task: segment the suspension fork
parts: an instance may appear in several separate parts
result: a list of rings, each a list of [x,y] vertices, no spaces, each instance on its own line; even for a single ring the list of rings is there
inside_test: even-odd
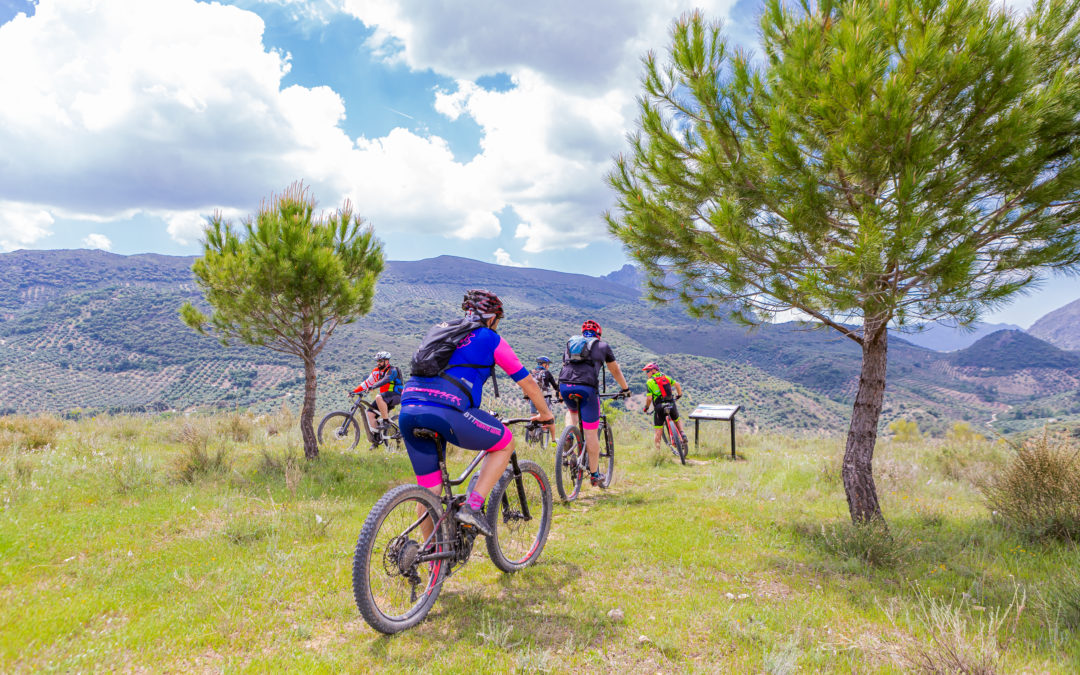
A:
[[[526,497],[522,475],[515,450],[511,456],[512,471],[515,481],[522,513],[526,521],[531,519],[531,515],[529,511],[529,506]],[[510,506],[504,490],[502,498],[504,507]]]

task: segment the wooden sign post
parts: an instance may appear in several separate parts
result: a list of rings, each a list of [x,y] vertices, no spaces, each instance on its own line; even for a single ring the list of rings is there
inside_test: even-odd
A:
[[[741,410],[742,405],[723,405],[701,404],[688,416],[695,421],[695,453],[698,449],[700,420],[709,420],[729,421],[730,425],[731,451],[731,458],[736,460],[735,429],[735,414]]]

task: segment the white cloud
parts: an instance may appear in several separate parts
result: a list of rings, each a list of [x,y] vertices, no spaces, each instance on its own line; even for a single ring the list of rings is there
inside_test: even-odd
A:
[[[516,267],[525,267],[528,262],[517,262],[512,259],[511,254],[501,247],[494,251],[493,256],[497,264],[505,266]]]
[[[0,251],[8,251],[31,245],[37,241],[51,234],[49,227],[54,221],[53,216],[47,211],[35,205],[0,200]]]
[[[146,213],[164,218],[170,237],[187,245],[200,237],[205,215],[218,208],[247,214],[269,195],[302,178],[325,207],[334,207],[348,196],[377,229],[475,239],[500,235],[499,213],[516,214],[515,232],[528,252],[586,244],[607,237],[600,215],[612,198],[603,178],[633,123],[641,54],[649,48],[664,49],[671,20],[693,5],[687,0],[622,0],[585,4],[559,0],[554,5],[366,0],[238,0],[242,6],[273,3],[306,20],[325,21],[342,8],[376,29],[374,44],[388,56],[418,70],[430,69],[456,79],[454,90],[434,93],[433,106],[451,120],[467,115],[481,127],[480,153],[467,162],[456,161],[445,140],[397,128],[381,137],[350,138],[341,128],[346,103],[329,87],[281,86],[292,57],[264,47],[262,19],[243,8],[184,0],[41,0],[33,17],[21,16],[0,27],[0,63],[19,64],[0,73],[0,201],[22,204],[18,240],[13,225],[0,225],[0,246],[44,237],[53,214],[100,221]],[[516,85],[505,92],[486,91],[474,83],[476,76],[508,72]],[[705,10],[721,17],[734,0],[713,0]]]
[[[83,238],[83,244],[88,248],[110,251],[112,247],[112,242],[107,236],[97,233],[92,233]]]
[[[624,149],[626,131],[634,126],[637,111],[634,102],[639,89],[640,57],[649,49],[665,49],[672,20],[698,4],[675,0],[621,0],[587,4],[559,0],[553,4],[491,3],[473,0],[450,3],[431,3],[420,0],[345,0],[344,8],[376,30],[371,42],[389,59],[419,70],[429,69],[457,78],[455,90],[436,92],[435,109],[453,121],[467,115],[482,127],[481,153],[469,162],[467,175],[480,181],[507,204],[520,219],[514,232],[528,252],[585,245],[608,237],[601,215],[613,202],[605,180],[613,155]],[[507,92],[488,91],[474,84],[477,76],[508,72],[515,86]],[[712,17],[724,17],[733,0],[716,0],[703,7]]]

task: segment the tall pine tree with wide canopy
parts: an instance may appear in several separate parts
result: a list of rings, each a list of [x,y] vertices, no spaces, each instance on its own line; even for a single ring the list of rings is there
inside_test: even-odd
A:
[[[883,520],[871,467],[886,384],[888,328],[910,329],[928,321],[947,319],[966,324],[1017,295],[1048,270],[1076,270],[1080,255],[1080,0],[1042,0],[1020,18],[984,0],[805,1],[797,5],[768,0],[761,18],[762,58],[733,49],[717,24],[694,12],[676,21],[666,59],[645,56],[639,130],[609,176],[618,204],[607,216],[609,229],[647,270],[655,299],[675,291],[691,313],[716,318],[729,314],[753,324],[791,313],[846,336],[862,349],[862,365],[841,471],[853,522]]]
[[[383,248],[372,231],[346,201],[340,210],[323,218],[315,214],[316,204],[308,189],[298,182],[268,201],[239,227],[215,213],[206,228],[203,255],[192,265],[196,281],[213,310],[209,318],[189,302],[180,308],[183,322],[202,333],[215,333],[226,346],[233,339],[299,357],[304,367],[305,385],[300,422],[306,458],[318,457],[318,445],[313,426],[316,398],[316,358],[339,325],[354,321],[372,308],[376,281],[384,266]]]

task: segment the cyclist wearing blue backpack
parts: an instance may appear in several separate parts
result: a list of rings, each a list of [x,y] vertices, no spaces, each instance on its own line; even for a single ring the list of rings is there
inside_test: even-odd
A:
[[[571,416],[572,423],[577,426],[579,414],[584,432],[590,472],[590,480],[593,486],[603,485],[604,477],[598,470],[599,450],[599,435],[598,431],[600,407],[599,390],[599,371],[606,365],[621,388],[620,396],[626,397],[630,390],[609,344],[600,339],[603,330],[596,321],[588,320],[583,323],[581,336],[572,336],[568,341],[563,359],[563,367],[559,375],[559,388],[561,396]],[[576,397],[570,398],[571,393],[580,396],[580,402]]]
[[[532,419],[548,425],[554,419],[537,384],[506,341],[495,331],[504,313],[500,299],[489,291],[474,289],[466,292],[462,305],[467,314],[464,318],[440,323],[430,329],[411,361],[411,377],[405,385],[401,398],[399,425],[418,484],[435,492],[442,490],[436,440],[414,436],[416,428],[434,429],[450,443],[465,449],[487,452],[477,480],[464,505],[454,514],[457,520],[474,527],[487,537],[493,533],[482,511],[486,497],[506,468],[514,448],[513,434],[499,419],[481,408],[484,384],[497,366],[514,380],[539,411]],[[431,528],[431,524],[425,520],[423,529]]]

